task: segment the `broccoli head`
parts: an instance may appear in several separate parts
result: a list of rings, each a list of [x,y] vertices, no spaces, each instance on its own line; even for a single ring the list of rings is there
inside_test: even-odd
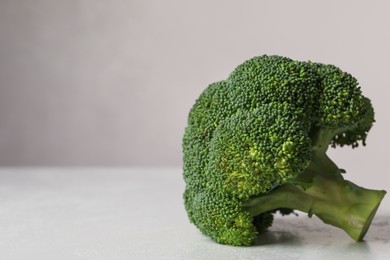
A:
[[[184,195],[184,204],[190,220],[203,233],[219,243],[234,245],[251,245],[258,235],[272,224],[273,215],[277,210],[284,214],[288,214],[295,210],[307,212],[309,216],[315,214],[324,222],[343,229],[356,241],[362,240],[386,192],[362,188],[344,179],[342,175],[345,171],[337,166],[326,154],[327,148],[346,145],[356,147],[361,143],[365,145],[366,136],[374,121],[374,113],[370,100],[363,96],[357,80],[349,74],[332,65],[308,62],[295,61],[284,57],[263,55],[246,61],[235,69],[226,80],[214,83],[207,87],[196,101],[189,114],[188,121],[183,140],[185,190]]]

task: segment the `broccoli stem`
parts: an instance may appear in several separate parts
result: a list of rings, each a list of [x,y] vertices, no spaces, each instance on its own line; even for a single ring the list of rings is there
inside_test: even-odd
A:
[[[287,208],[307,212],[310,218],[314,214],[324,222],[340,228],[349,234],[355,241],[361,241],[365,235],[380,204],[386,193],[384,190],[371,190],[360,187],[349,181],[345,180],[341,174],[341,171],[333,161],[326,155],[327,145],[333,135],[327,131],[318,131],[313,137],[313,147],[312,162],[308,167],[299,177],[284,184],[267,193],[251,199],[245,204],[245,208],[252,216],[256,216],[260,214],[280,208]]]
[[[345,180],[332,179],[320,176],[316,176],[313,180],[312,184],[309,188],[304,189],[298,185],[288,183],[283,185],[263,196],[255,198],[246,204],[246,209],[253,217],[263,213],[280,208],[286,208],[299,210],[307,213],[311,217],[313,213],[324,222],[343,229],[356,241],[361,241],[368,229],[379,205],[386,192],[384,191],[365,189]]]

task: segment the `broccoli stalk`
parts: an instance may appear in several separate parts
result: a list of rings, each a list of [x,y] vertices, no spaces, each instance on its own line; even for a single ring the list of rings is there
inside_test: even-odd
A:
[[[251,199],[245,205],[245,209],[254,217],[267,212],[282,208],[294,209],[305,212],[311,217],[313,214],[320,218],[323,222],[341,228],[352,238],[356,241],[361,241],[365,235],[380,204],[386,193],[384,190],[373,190],[360,187],[349,181],[345,180],[341,174],[345,171],[341,169],[327,156],[326,151],[331,141],[335,136],[335,132],[327,129],[322,129],[312,134],[313,147],[312,160],[309,166],[302,174],[297,177],[267,193]]]

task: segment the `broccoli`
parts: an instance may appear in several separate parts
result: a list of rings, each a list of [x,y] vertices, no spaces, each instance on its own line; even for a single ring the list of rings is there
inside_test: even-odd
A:
[[[199,97],[190,111],[183,139],[183,164],[186,187],[184,194],[184,203],[189,219],[204,234],[219,243],[234,245],[250,245],[254,243],[258,235],[272,225],[274,212],[288,214],[296,210],[306,212],[310,218],[314,214],[324,222],[343,229],[356,241],[361,241],[367,231],[381,201],[387,191],[365,189],[345,180],[342,175],[345,171],[337,166],[326,154],[327,148],[348,145],[354,148],[360,144],[365,145],[366,136],[374,121],[374,112],[370,100],[363,96],[357,80],[351,75],[332,65],[310,62],[296,61],[285,57],[264,55],[247,60],[233,71],[226,80],[210,84]]]

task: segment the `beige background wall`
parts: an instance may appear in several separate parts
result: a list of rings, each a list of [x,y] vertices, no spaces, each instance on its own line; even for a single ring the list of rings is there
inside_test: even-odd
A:
[[[133,0],[129,1],[77,0],[58,1],[48,0],[0,0],[0,166],[53,165],[161,165],[181,166],[181,139],[188,111],[199,94],[209,83],[226,78],[234,67],[250,57],[263,54],[279,54],[302,60],[310,60],[338,65],[358,78],[366,95],[372,99],[377,113],[377,122],[370,135],[366,149],[332,151],[348,170],[359,172],[357,177],[387,170],[389,135],[390,18],[390,1],[338,1],[237,1]]]

